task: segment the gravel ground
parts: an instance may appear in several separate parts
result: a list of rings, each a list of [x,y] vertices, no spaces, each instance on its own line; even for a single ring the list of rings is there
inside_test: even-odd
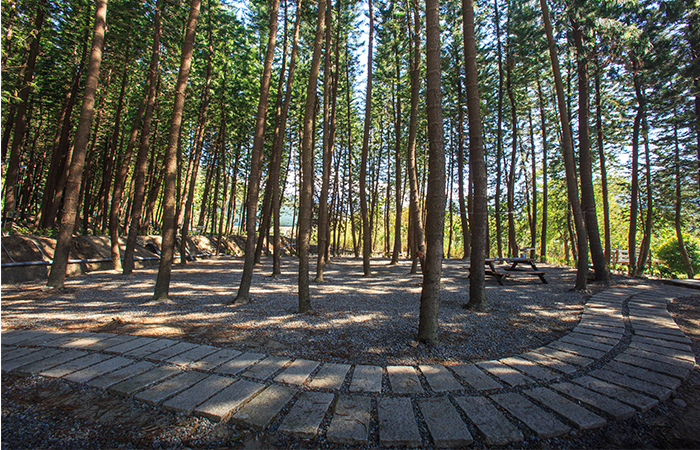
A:
[[[571,293],[575,273],[568,269],[544,266],[550,284],[544,285],[536,278],[520,278],[499,287],[493,279],[486,279],[490,310],[481,314],[464,310],[468,280],[461,261],[445,261],[440,320],[442,343],[430,349],[415,342],[421,275],[408,275],[408,263],[389,267],[384,260],[373,263],[376,274],[369,279],[361,277],[361,261],[337,258],[325,272],[326,284],[311,286],[315,315],[296,315],[296,265],[292,259],[284,260],[281,278],[270,278],[271,261],[265,261],[256,271],[251,292],[254,302],[240,306],[229,305],[237,291],[242,263],[240,259],[201,260],[184,268],[174,266],[170,302],[156,304],[151,299],[156,269],[142,270],[129,277],[102,272],[69,279],[63,292],[45,291],[41,283],[2,286],[2,329],[32,328],[115,332],[168,337],[221,346],[329,361],[380,364],[414,364],[481,360],[515,355],[550,342],[576,326],[586,299],[600,287],[592,286],[588,293]],[[2,448],[88,448],[325,448],[329,445],[271,433],[256,433],[229,423],[215,425],[207,420],[162,411],[134,401],[60,380],[2,375]],[[696,368],[674,397],[648,412],[622,422],[613,422],[598,430],[575,432],[563,439],[540,439],[530,436],[519,448],[700,448],[700,371]],[[675,300],[668,308],[681,327],[693,341],[696,355],[700,355],[700,295]],[[632,284],[647,280],[617,279],[617,283]]]

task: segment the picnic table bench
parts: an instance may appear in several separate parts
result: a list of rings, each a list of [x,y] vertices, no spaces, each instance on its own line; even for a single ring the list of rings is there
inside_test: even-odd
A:
[[[486,275],[493,276],[500,285],[504,285],[503,279],[512,275],[517,276],[523,275],[528,276],[537,276],[543,284],[549,284],[545,278],[545,272],[538,269],[533,258],[516,257],[514,258],[486,258],[485,263],[486,267],[485,270]],[[495,266],[501,262],[506,263],[506,266]],[[520,265],[527,265],[530,267],[517,267]],[[469,270],[470,266],[465,267]]]

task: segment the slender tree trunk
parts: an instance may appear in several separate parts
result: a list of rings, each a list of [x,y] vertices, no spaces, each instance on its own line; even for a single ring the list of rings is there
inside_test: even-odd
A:
[[[548,211],[548,145],[546,127],[546,117],[544,101],[540,80],[537,77],[538,97],[541,123],[542,157],[542,222],[540,246],[540,258],[542,262],[547,262],[547,233]]]
[[[460,213],[460,219],[462,228],[463,244],[463,259],[469,259],[471,256],[471,245],[470,228],[468,218],[467,204],[465,198],[465,185],[464,166],[465,162],[464,153],[464,122],[462,80],[458,76],[456,82],[457,87],[458,109],[458,129],[457,134],[458,142],[457,157],[458,179],[458,198]],[[455,61],[459,64],[459,54],[458,50],[455,55]],[[467,183],[467,191],[469,187]]]
[[[695,117],[694,123],[695,133],[697,141],[696,146],[698,165],[697,179],[698,183],[698,192],[700,192],[700,12],[698,9],[697,2],[693,0],[685,0],[688,7],[688,21],[687,32],[689,44],[691,49],[692,61],[691,65],[692,69],[691,76],[693,80],[694,109]]]
[[[299,217],[299,231],[297,241],[297,246],[299,257],[298,289],[300,313],[312,313],[312,309],[309,288],[309,268],[311,223],[312,218],[313,184],[313,125],[315,113],[317,82],[319,72],[324,31],[324,22],[326,5],[325,0],[318,0],[318,18],[315,35],[314,48],[307,88],[303,126],[303,137],[301,151],[302,186],[300,194]]]
[[[601,243],[596,208],[595,196],[593,185],[589,130],[589,87],[587,62],[588,56],[584,47],[583,34],[579,24],[572,18],[571,22],[577,54],[577,69],[579,97],[579,160],[581,187],[581,204],[587,232],[592,260],[595,272],[595,280],[604,283],[610,283],[610,277],[606,262],[605,255]]]
[[[531,152],[530,158],[531,158],[532,195],[532,217],[530,230],[531,236],[530,247],[532,248],[530,257],[534,259],[536,255],[537,237],[537,179],[536,172],[537,166],[533,125],[532,118],[532,110],[531,106],[528,110],[529,131]]]
[[[508,236],[509,256],[518,257],[519,247],[517,240],[515,226],[515,201],[514,197],[515,193],[516,162],[518,139],[517,107],[515,102],[512,81],[512,72],[514,68],[514,60],[511,51],[512,44],[509,41],[506,59],[506,88],[511,108],[511,126],[512,142],[510,159],[510,163],[507,186],[507,196]]]
[[[678,134],[678,125],[674,121],[674,158],[675,180],[675,210],[674,221],[676,236],[678,241],[680,252],[686,268],[686,273],[689,279],[694,279],[694,271],[683,239],[681,214],[682,206],[681,185],[680,162],[680,152]]]
[[[636,253],[636,242],[638,211],[638,204],[639,178],[638,171],[639,137],[642,120],[645,113],[645,108],[646,102],[642,92],[641,82],[638,72],[638,62],[633,57],[633,70],[636,72],[633,74],[634,84],[638,105],[633,126],[632,147],[631,163],[632,165],[631,184],[630,201],[630,220],[628,236],[629,264],[629,273],[632,277],[637,275]]]
[[[366,186],[371,120],[371,109],[372,75],[373,67],[372,62],[374,31],[374,27],[373,4],[372,0],[368,0],[369,10],[369,31],[367,69],[367,78],[363,140],[361,155],[360,180],[360,196],[362,223],[363,257],[363,275],[367,277],[371,276],[370,266],[371,254],[371,227],[368,210],[367,199],[367,190]]]
[[[640,246],[640,257],[637,266],[638,273],[643,273],[646,264],[651,242],[651,235],[654,221],[652,188],[651,165],[651,161],[649,145],[648,127],[646,117],[643,117],[643,126],[645,154],[646,178],[646,212],[644,236]]]
[[[130,211],[128,235],[122,268],[124,274],[131,274],[134,268],[134,253],[138,232],[141,225],[141,218],[145,193],[145,176],[150,144],[150,135],[157,92],[159,53],[161,30],[160,20],[163,6],[159,0],[154,19],[154,38],[148,75],[148,98],[144,115],[138,154],[133,176],[134,190]]]
[[[191,67],[197,23],[201,5],[201,0],[192,0],[182,50],[180,67],[176,84],[175,96],[168,137],[168,145],[164,159],[164,179],[162,233],[162,243],[160,264],[154,292],[154,301],[166,300],[168,297],[175,243],[176,226],[175,219],[176,200],[175,196],[177,164],[177,151],[185,102],[186,89]]]
[[[79,122],[75,137],[75,142],[70,174],[67,181],[63,215],[47,285],[54,288],[63,289],[72,238],[77,218],[79,194],[93,114],[95,98],[98,85],[106,25],[107,0],[98,0],[95,17],[92,46]]]
[[[503,258],[502,238],[501,195],[502,161],[502,148],[503,96],[503,86],[504,82],[502,58],[502,49],[500,33],[500,20],[499,15],[498,0],[494,0],[495,20],[497,45],[499,81],[497,106],[496,155],[496,178],[495,199],[494,197],[495,207],[494,212],[495,218],[497,249],[497,257]]]
[[[403,203],[401,186],[402,188],[401,139],[401,129],[402,125],[401,116],[401,88],[401,68],[398,49],[395,49],[396,57],[396,81],[395,104],[395,146],[394,150],[395,162],[395,213],[394,236],[393,250],[391,264],[398,264],[400,255],[402,242],[401,238],[402,232],[402,209]]]
[[[540,0],[541,7],[552,67],[562,132],[562,149],[566,172],[568,198],[571,204],[576,229],[578,253],[579,257],[577,263],[577,274],[575,286],[576,291],[585,289],[587,282],[588,258],[588,242],[580,205],[576,177],[572,135],[567,110],[558,58],[547,4],[545,0]]]
[[[485,289],[485,261],[487,245],[488,218],[487,203],[487,177],[483,141],[476,55],[476,47],[474,27],[474,14],[472,0],[462,0],[465,65],[465,74],[470,142],[470,175],[473,185],[473,196],[471,216],[471,253],[469,299],[466,307],[475,310],[483,310],[488,306]]]
[[[595,98],[596,110],[596,121],[597,143],[599,158],[603,207],[604,233],[604,251],[606,264],[610,264],[611,258],[611,235],[610,212],[605,150],[604,147],[604,134],[602,120],[602,92],[600,80],[601,75],[599,61],[596,53],[594,54],[595,72],[595,84],[596,94]]]
[[[250,171],[248,188],[246,224],[246,244],[244,266],[238,294],[235,300],[235,304],[245,304],[250,301],[249,292],[252,281],[255,254],[256,232],[257,206],[260,188],[261,171],[264,141],[265,122],[268,106],[272,64],[273,60],[277,31],[279,0],[272,0],[270,4],[270,29],[261,83],[261,91],[255,127],[254,143],[251,155]]]

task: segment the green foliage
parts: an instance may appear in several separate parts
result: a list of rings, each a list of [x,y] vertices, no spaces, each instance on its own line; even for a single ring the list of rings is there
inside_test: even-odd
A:
[[[657,251],[657,256],[670,271],[673,275],[680,274],[687,274],[687,269],[685,263],[681,255],[678,239],[674,237],[667,240]],[[693,237],[684,239],[687,252],[692,266],[693,274],[700,272],[700,241]]]

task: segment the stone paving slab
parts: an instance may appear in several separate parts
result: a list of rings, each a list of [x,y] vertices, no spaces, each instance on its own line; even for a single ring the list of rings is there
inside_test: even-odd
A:
[[[501,362],[518,370],[535,379],[543,381],[549,381],[560,376],[526,359],[518,357],[509,357],[498,360]]]
[[[573,366],[578,366],[579,368],[586,367],[595,361],[592,358],[554,348],[550,346],[542,347],[535,351],[539,353],[558,360]]]
[[[426,423],[434,444],[437,448],[457,448],[471,445],[473,441],[471,434],[457,411],[446,396],[433,398],[419,399],[417,402]]]
[[[8,361],[3,360],[1,365],[2,371],[9,372],[28,364],[36,362],[46,358],[54,356],[60,352],[60,350],[49,348],[36,349],[32,348],[23,348],[21,354]]]
[[[469,419],[478,428],[488,446],[503,446],[517,442],[522,442],[524,438],[522,432],[499,411],[487,398],[478,396],[472,396],[470,397],[454,397],[457,404],[465,413]]]
[[[104,351],[112,347],[128,342],[137,338],[137,336],[127,335],[115,335],[115,336],[101,340],[95,343],[90,346],[90,350],[95,351]]]
[[[171,366],[161,366],[132,378],[121,382],[112,386],[107,390],[124,396],[128,396],[150,385],[161,381],[167,378],[182,372],[177,367]]]
[[[382,384],[383,369],[379,366],[363,365],[356,365],[354,370],[353,377],[349,390],[352,392],[381,392]]]
[[[579,367],[559,360],[547,355],[543,354],[538,351],[531,351],[520,355],[521,358],[526,359],[539,364],[549,369],[557,371],[566,374],[570,374],[579,370]]]
[[[15,345],[20,344],[24,341],[44,335],[50,332],[43,330],[18,330],[16,331],[3,331],[0,338],[0,342],[4,345]]]
[[[612,348],[620,342],[620,339],[601,336],[574,331],[565,336],[567,337],[574,338],[578,340],[596,343],[601,344],[607,344]]]
[[[635,335],[647,337],[667,340],[692,345],[692,341],[679,329],[676,329],[677,332],[668,332],[672,330],[661,330],[635,329]]]
[[[524,394],[546,406],[575,424],[577,428],[586,430],[601,427],[606,424],[606,420],[598,415],[579,405],[565,398],[551,390],[543,387],[539,387],[532,389],[523,391]]]
[[[565,382],[563,383],[557,383],[549,386],[558,391],[608,414],[616,420],[623,420],[632,417],[635,413],[635,409],[628,405],[596,392],[572,383]]]
[[[130,356],[140,358],[144,358],[153,353],[158,352],[166,348],[171,347],[177,344],[178,342],[174,340],[168,339],[158,339],[139,348],[136,348],[130,351],[124,352],[124,356]]]
[[[171,358],[175,356],[198,347],[198,345],[186,342],[181,342],[171,346],[163,349],[146,356],[146,358],[152,361],[156,361],[161,362]]]
[[[21,341],[19,344],[26,347],[33,346],[47,346],[56,347],[62,344],[70,341],[76,339],[79,335],[74,332],[52,331],[43,332],[38,331],[37,333],[30,337]],[[52,344],[58,340],[59,345],[54,345]]]
[[[150,405],[157,405],[171,397],[189,388],[197,383],[207,377],[207,375],[199,372],[190,371],[181,373],[141,392],[136,394],[134,398]]]
[[[574,333],[583,334],[601,337],[615,340],[619,341],[622,337],[624,333],[620,331],[611,332],[599,329],[599,328],[579,324],[573,331]]]
[[[584,376],[571,380],[575,383],[584,387],[620,401],[634,407],[644,413],[658,404],[658,400],[642,394],[601,380],[590,376]]]
[[[297,391],[288,387],[276,385],[272,385],[264,390],[238,410],[232,417],[233,422],[244,424],[260,431],[266,428],[272,421],[279,412],[293,397]]]
[[[408,398],[400,398],[382,397],[378,401],[379,441],[381,446],[405,446],[413,448],[421,446],[421,436],[416,421],[411,400]]]
[[[650,359],[634,355],[628,351],[626,351],[617,356],[615,360],[639,367],[654,371],[655,372],[668,375],[683,380],[688,376],[690,369],[677,364]]]
[[[465,389],[455,378],[445,366],[435,364],[437,365],[420,365],[419,368],[422,373],[425,377],[430,387],[433,391],[440,392],[459,390]]]
[[[117,370],[134,362],[132,359],[117,356],[110,359],[64,376],[63,378],[75,382],[84,383],[101,375]]]
[[[661,362],[669,365],[678,367],[683,369],[692,370],[695,365],[695,361],[682,358],[678,358],[671,354],[661,354],[638,348],[635,348],[630,346],[624,353],[635,356]]]
[[[92,335],[81,337],[66,343],[60,346],[61,348],[72,349],[80,349],[91,350],[93,346],[102,341],[111,338],[116,335],[105,333],[97,333]]]
[[[69,374],[84,369],[93,365],[98,364],[112,358],[112,356],[98,353],[93,354],[89,354],[80,358],[76,359],[40,372],[42,376],[58,378],[59,377],[64,377]]]
[[[303,439],[309,439],[314,438],[317,434],[321,423],[335,397],[333,393],[315,392],[306,391],[301,393],[299,397],[289,412],[284,419],[278,430],[282,432],[293,434]]]
[[[238,408],[267,386],[263,384],[247,380],[238,380],[218,393],[208,400],[195,408],[194,415],[205,417],[215,422],[219,422],[225,420]]]
[[[164,402],[162,406],[166,409],[185,413],[190,415],[196,407],[224,389],[232,384],[235,380],[232,378],[215,375],[209,375],[209,376]]]
[[[1,362],[7,362],[14,358],[23,356],[27,354],[26,351],[27,349],[24,347],[17,347],[6,345],[1,345],[0,350]]]
[[[657,373],[653,371],[627,364],[617,360],[613,360],[604,366],[605,369],[633,377],[645,381],[659,385],[674,390],[680,386],[681,380],[673,377]]]
[[[599,369],[589,373],[590,376],[606,381],[610,383],[633,389],[644,394],[655,398],[662,401],[668,398],[672,393],[671,389],[652,383],[634,378],[630,376],[603,369]]]
[[[335,390],[340,389],[343,384],[347,374],[352,366],[348,364],[324,363],[322,367],[308,385],[312,389],[333,389]]]
[[[411,366],[387,366],[386,368],[392,391],[397,394],[416,394],[424,392],[419,378],[415,368]]]
[[[224,363],[229,361],[236,357],[240,356],[242,352],[232,349],[220,349],[190,364],[188,368],[197,370],[208,371],[213,369]]]
[[[265,355],[261,353],[244,353],[227,362],[220,365],[214,369],[215,372],[228,375],[236,375],[242,372],[255,363],[265,357]]]
[[[320,364],[320,362],[302,359],[298,359],[293,362],[281,373],[274,379],[275,382],[291,384],[300,386],[304,384],[311,374]]]
[[[183,366],[187,366],[217,351],[219,348],[207,345],[199,345],[191,349],[165,360],[165,362],[176,365]]]
[[[371,415],[371,400],[369,397],[361,396],[340,395],[336,405],[333,417],[326,433],[327,440],[332,443],[348,445],[362,445],[367,443],[369,438]]]
[[[560,350],[571,353],[576,355],[581,356],[592,359],[598,359],[605,355],[607,352],[592,349],[587,347],[559,341],[554,341],[547,346],[554,349]]]
[[[607,344],[596,342],[592,340],[575,338],[577,337],[568,335],[559,339],[560,342],[577,345],[583,347],[589,348],[607,353],[612,349],[617,342],[614,344]]]
[[[458,375],[472,387],[479,391],[483,391],[502,388],[502,385],[491,378],[473,364],[459,364],[457,365],[450,366],[450,369]]]
[[[54,367],[87,355],[87,352],[75,350],[67,350],[62,352],[56,351],[56,355],[42,359],[29,364],[24,365],[16,369],[15,372],[21,375],[29,375],[42,372]]]
[[[637,335],[633,339],[635,342],[644,344],[655,345],[661,347],[668,348],[685,352],[692,354],[693,351],[690,343],[682,343],[674,341]]]
[[[494,361],[487,361],[476,363],[476,365],[502,380],[511,386],[520,386],[534,383],[536,381],[529,377],[528,377],[511,367],[498,361],[492,360]]]
[[[290,362],[291,360],[287,358],[271,355],[257,363],[241,374],[241,376],[263,380],[268,378]]]
[[[107,373],[99,377],[93,379],[87,382],[88,385],[96,388],[107,389],[111,386],[127,379],[151,370],[156,367],[154,364],[146,361],[139,361],[134,364],[132,364],[115,371]]]
[[[541,438],[551,438],[567,434],[571,429],[551,414],[538,407],[521,395],[516,393],[493,394],[489,397],[496,402],[531,429]]]
[[[123,343],[118,345],[113,346],[103,350],[103,351],[107,353],[120,354],[132,351],[139,348],[152,343],[156,341],[156,339],[147,337],[137,337],[137,338]]]

